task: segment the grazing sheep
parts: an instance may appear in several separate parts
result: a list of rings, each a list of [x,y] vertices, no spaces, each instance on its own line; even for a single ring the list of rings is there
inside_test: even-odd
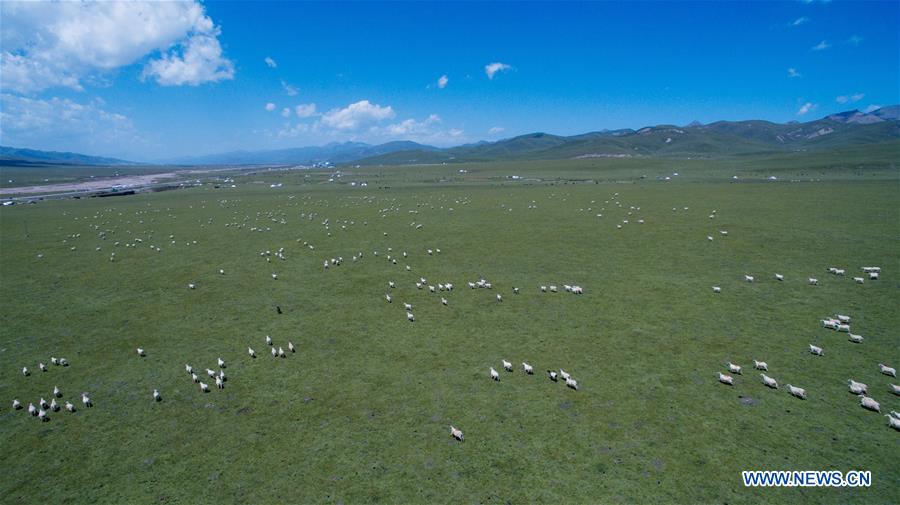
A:
[[[193,290],[196,287],[194,283],[189,283],[188,285],[189,289]]]
[[[721,291],[721,287],[719,286],[713,286],[713,288],[712,288],[714,293],[720,293]]]
[[[59,411],[60,407],[57,403],[55,398],[52,398],[49,406],[50,410],[55,412]]]
[[[137,348],[136,350],[137,354],[141,357],[145,357],[145,352],[143,348]]]
[[[560,373],[559,374],[564,380],[568,380],[571,377],[570,374],[566,372],[562,369],[560,369]]]
[[[42,409],[38,412],[38,417],[42,422],[50,420],[49,419],[49,418],[46,411]]]
[[[29,403],[28,409],[27,409],[30,415],[35,416],[37,415],[37,410],[35,406],[31,403]]]
[[[14,399],[12,403],[12,409],[14,410],[18,410],[22,408],[21,404],[18,399]]]
[[[279,347],[278,350],[278,356],[284,358],[286,357],[286,355],[282,347]]]
[[[410,311],[414,308],[413,307],[412,305],[408,303],[404,303],[404,306],[405,310]]]
[[[708,235],[707,238],[708,241],[712,241],[714,240],[713,236]]]
[[[295,346],[289,340],[288,344],[288,348],[289,352],[293,353],[297,352],[295,350]]]
[[[188,374],[192,374],[193,373],[193,369],[192,368],[189,364],[185,364],[185,369]]]
[[[885,415],[885,417],[887,417],[889,421],[889,427],[890,427],[896,430],[900,431],[900,419],[895,418],[890,415]]]
[[[224,382],[221,377],[215,377],[215,383],[218,389],[224,389]]]
[[[82,392],[82,401],[85,407],[92,407],[93,405],[92,401],[86,392]]]
[[[197,383],[199,382],[199,378],[196,373],[193,373],[191,374],[193,382]]]
[[[218,377],[223,381],[223,382],[227,380],[224,370],[220,370]]]
[[[268,334],[265,339],[267,345],[273,345],[273,343],[271,338]]]
[[[273,346],[270,350],[273,357],[277,357],[277,351]]]
[[[388,303],[392,303],[392,298],[390,294],[385,294],[385,298]]]
[[[218,358],[217,361],[219,367],[221,368],[225,368],[227,366],[222,358]]]
[[[395,283],[393,281],[389,281],[388,284],[389,288],[395,288]]]
[[[519,294],[519,288],[517,287],[513,287],[513,290],[514,294]]]
[[[498,302],[502,302],[502,297],[499,293],[498,295],[497,293],[496,298]]]
[[[849,333],[850,331],[850,326],[846,324],[839,324],[837,328],[837,331],[841,332],[845,332]]]
[[[207,375],[210,377],[214,377],[216,372],[211,369],[207,368],[206,371]]]
[[[870,272],[869,275],[869,279],[872,280],[878,280],[879,277],[879,273],[877,272]]]
[[[69,366],[69,365],[68,361],[64,358],[60,358],[59,361],[59,363],[60,365],[65,367]]]
[[[778,389],[778,385],[776,380],[770,377],[765,374],[759,374],[762,378],[763,384],[769,387],[774,389]]]
[[[72,413],[76,412],[75,411],[75,406],[71,403],[67,401],[65,405],[66,410]]]
[[[734,364],[730,362],[729,362],[725,365],[727,365],[731,373],[740,374],[742,375],[742,367]]]
[[[57,397],[57,398],[62,396],[60,391],[58,387],[56,385],[53,390],[53,396]]]
[[[450,428],[450,433],[452,437],[460,441],[464,441],[464,436],[462,431],[456,428],[451,425]]]
[[[201,391],[204,392],[209,392],[209,387],[206,383],[200,382],[199,385]]]
[[[42,372],[46,372],[47,371],[47,367],[43,363],[39,363],[39,368]]]
[[[733,377],[731,376],[720,373],[718,373],[718,381],[724,384],[731,385],[733,385]]]
[[[837,318],[839,322],[846,324],[851,322],[851,320],[850,316],[842,315],[836,315],[836,319]]]
[[[415,320],[415,319],[414,315],[410,312],[407,313],[407,318],[409,322],[414,322]]]
[[[880,363],[878,365],[882,374],[888,375],[894,377],[896,377],[896,370],[893,368]]]
[[[781,274],[776,273],[775,276],[776,280],[780,281],[784,281],[784,276]]]
[[[848,333],[849,336],[849,340],[854,343],[862,343],[864,339],[865,338],[860,335],[856,335],[851,333]]]
[[[51,357],[51,363],[54,365],[59,365],[59,360],[57,358],[53,357]]]
[[[578,384],[576,380],[571,378],[567,378],[565,381],[566,386],[569,387],[574,390],[578,390]]]
[[[787,387],[790,394],[801,399],[806,400],[807,398],[805,389],[793,386],[790,384],[786,384]]]
[[[434,293],[436,291],[434,286],[432,285],[430,285],[428,286],[429,292]]]
[[[529,375],[533,374],[533,367],[530,365],[524,362],[522,364],[524,372]]]
[[[448,305],[448,301],[447,299],[442,297],[441,300],[442,305],[446,306]]]
[[[863,383],[857,382],[851,379],[848,379],[849,388],[850,392],[857,395],[867,393],[867,385]]]
[[[811,344],[810,343],[809,348],[810,352],[814,355],[820,356],[824,356],[824,352],[822,348]]]
[[[547,287],[542,285],[543,286],[540,286],[541,293],[542,292],[547,292]]]
[[[818,284],[818,280],[815,278],[810,277],[809,279],[808,277],[808,283],[811,285],[816,285]]]
[[[492,380],[499,381],[500,379],[498,372],[492,367],[490,367],[490,377]]]
[[[754,277],[750,275],[744,275],[744,278],[746,282],[751,282],[751,284],[754,280]]]
[[[900,412],[895,411],[891,410],[889,414],[890,416],[900,420]]]
[[[766,362],[759,361],[755,360],[753,360],[754,364],[754,368],[758,370],[763,370],[768,371],[768,367]]]
[[[512,372],[513,371],[511,363],[505,360],[501,360],[503,368],[508,372]]]
[[[555,293],[557,292],[557,286],[553,285],[550,285],[549,288],[550,292]]]
[[[154,401],[161,401],[161,396],[158,390],[159,389],[154,389],[152,394]]]
[[[49,408],[49,405],[44,398],[40,398],[39,405],[42,409],[45,409]]]
[[[256,354],[254,350],[252,348],[249,347],[247,348],[248,354],[251,358],[256,358]]]
[[[900,395],[900,385],[890,384],[891,390],[892,393],[896,395]]]
[[[860,402],[860,406],[866,409],[878,412],[880,413],[880,405],[877,401],[872,398],[868,397],[863,394],[859,394]]]
[[[556,382],[558,381],[558,376],[557,372],[549,370],[547,370],[548,378],[553,381]]]

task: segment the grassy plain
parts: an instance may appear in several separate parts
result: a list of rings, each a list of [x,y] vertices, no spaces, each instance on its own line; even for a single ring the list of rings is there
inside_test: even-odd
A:
[[[326,172],[283,172],[237,177],[237,188],[204,187],[113,198],[49,201],[0,209],[0,459],[0,501],[10,503],[538,503],[900,503],[900,436],[881,415],[861,409],[845,385],[848,377],[866,383],[884,412],[900,409],[876,363],[900,364],[900,191],[895,150],[710,160],[606,159],[357,169],[328,184]],[[803,469],[872,470],[871,488],[747,489],[739,474],[746,469]],[[27,404],[49,396],[55,384],[80,409],[74,414],[58,412],[46,424],[9,407],[13,397]],[[200,372],[226,359],[226,389],[201,393],[183,369],[186,362]],[[768,361],[771,377],[808,389],[807,402],[764,387],[751,369],[753,358]],[[858,346],[819,325],[819,318],[847,312],[866,341]],[[580,381],[577,393],[547,379],[544,370],[563,368]],[[746,367],[733,388],[715,382],[729,359]],[[417,278],[454,283],[454,292],[434,295],[413,286]],[[283,360],[268,356],[267,333],[281,347],[292,341],[299,351]],[[858,285],[851,280],[865,264],[883,267],[882,279]],[[585,295],[539,293],[541,284],[580,284]],[[487,377],[503,358],[517,366],[497,384]],[[52,356],[66,356],[72,366],[36,370]],[[466,288],[481,276],[494,284],[493,290]],[[397,282],[392,305],[383,300],[389,279]],[[449,438],[450,424],[465,431],[464,444]],[[401,303],[413,303],[416,323],[408,323]],[[95,407],[80,408],[81,391],[91,392]],[[829,265],[848,269],[846,278],[825,273]],[[808,354],[810,342],[825,347],[823,358]],[[339,256],[345,263],[323,270],[322,261]],[[283,247],[286,260],[259,256]],[[522,360],[535,366],[535,376],[521,374]],[[161,390],[163,402],[151,401],[152,389]]]

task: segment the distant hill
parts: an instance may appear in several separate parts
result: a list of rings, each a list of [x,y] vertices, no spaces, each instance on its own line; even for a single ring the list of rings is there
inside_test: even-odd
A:
[[[395,141],[378,145],[374,145],[358,142],[332,143],[322,146],[314,146],[273,150],[251,151],[239,151],[191,157],[184,157],[162,160],[167,163],[199,165],[244,164],[312,164],[318,162],[342,163],[351,162],[358,159],[383,155],[399,151],[420,151],[427,152],[437,150],[438,148],[409,141]]]
[[[32,149],[0,146],[0,162],[12,163],[22,165],[26,165],[30,163],[45,164],[102,165],[137,165],[138,163],[121,159],[93,156],[76,153],[68,152],[45,151]]]
[[[782,124],[759,120],[735,121],[720,121],[704,125],[696,121],[686,126],[660,125],[633,130],[629,129],[595,132],[565,137],[542,133],[529,134],[485,144],[477,144],[429,151],[405,150],[362,159],[354,162],[369,165],[488,161],[499,160],[650,156],[669,157],[714,157],[761,153],[823,149],[884,142],[900,138],[900,106],[889,106],[865,114],[855,109],[804,123],[792,122]]]

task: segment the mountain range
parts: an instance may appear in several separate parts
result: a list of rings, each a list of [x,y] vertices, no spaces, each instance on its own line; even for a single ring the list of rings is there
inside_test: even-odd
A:
[[[309,164],[324,162],[335,164],[394,165],[506,160],[652,156],[661,157],[712,157],[792,151],[809,151],[865,144],[873,144],[900,139],[900,105],[892,105],[866,113],[858,110],[845,111],[807,122],[776,123],[762,120],[722,121],[704,124],[695,121],[685,126],[667,125],[650,126],[639,129],[606,130],[570,136],[561,136],[538,132],[492,142],[485,141],[448,148],[439,148],[410,141],[397,141],[374,145],[358,142],[331,143],[326,145],[273,150],[243,151],[161,160],[157,164],[202,165]],[[136,164],[130,161],[64,152],[53,152],[0,146],[0,164],[68,164],[117,165]]]

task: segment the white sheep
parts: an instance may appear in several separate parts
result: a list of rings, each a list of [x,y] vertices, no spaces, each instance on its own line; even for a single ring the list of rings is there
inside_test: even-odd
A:
[[[75,406],[71,403],[67,401],[65,405],[66,410],[73,413],[75,412]]]
[[[256,354],[254,350],[252,348],[248,347],[247,349],[248,355],[252,358],[256,358]]]
[[[87,407],[92,407],[93,405],[91,398],[88,395],[88,393],[84,392],[82,394],[82,401],[84,406]]]
[[[223,382],[227,380],[224,370],[220,370],[218,377],[223,381]]]
[[[59,358],[59,363],[60,365],[65,367],[69,366],[69,365],[68,361],[64,358]]]
[[[450,428],[450,433],[452,437],[460,441],[464,441],[464,436],[462,431],[456,428],[451,425]]]
[[[896,395],[900,395],[900,385],[892,384],[890,384],[891,392]]]
[[[524,372],[527,374],[533,374],[533,367],[530,365],[524,362],[522,364]]]
[[[787,387],[790,394],[801,399],[807,400],[807,398],[805,389],[793,386],[790,384],[786,384]]]
[[[780,281],[784,281],[784,276],[781,274],[776,273],[775,276],[776,280]]]
[[[492,367],[490,367],[490,377],[492,380],[499,381],[500,379],[498,372]]]
[[[218,389],[224,389],[224,382],[221,377],[215,377],[215,383]]]
[[[189,289],[193,290],[194,288],[195,290],[196,285],[193,283],[189,283],[188,285]]]
[[[273,357],[277,357],[277,348],[276,350],[273,346],[270,350]]]
[[[192,368],[189,364],[185,364],[185,369],[188,374],[192,374],[193,373],[193,369]]]
[[[542,292],[547,292],[547,287],[542,285],[543,286],[540,286],[541,293]]]
[[[51,411],[57,412],[60,408],[55,398],[52,398],[49,407]]]
[[[708,234],[707,239],[708,241],[712,241],[714,240],[713,236],[709,235]]]
[[[389,281],[388,284],[389,288],[395,288],[395,284],[394,281]]]
[[[200,382],[199,385],[201,391],[204,392],[209,392],[209,387],[206,383]]]
[[[567,378],[565,381],[566,386],[571,388],[574,390],[578,390],[578,384],[576,380],[571,378]]]
[[[294,353],[296,352],[295,347],[292,342],[289,341],[288,344],[288,348],[289,352]]]
[[[409,322],[415,322],[415,318],[413,314],[410,312],[407,313],[407,318]]]
[[[388,303],[392,303],[392,298],[390,294],[385,294],[385,298]]]
[[[872,398],[868,397],[863,394],[859,394],[860,402],[860,406],[866,409],[878,412],[880,413],[880,405],[877,401]]]
[[[718,373],[718,381],[724,384],[731,385],[733,385],[733,377],[731,376],[720,373]]]
[[[278,347],[278,356],[284,358],[286,357],[286,355],[282,347]]]
[[[273,345],[273,342],[270,336],[268,335],[266,335],[265,340],[267,345]]]
[[[741,366],[728,362],[727,365],[731,373],[740,374],[742,375],[742,371],[741,373],[742,368]]]
[[[53,365],[57,365],[59,364],[59,360],[57,358],[53,357],[51,357],[51,362]]]
[[[441,300],[442,305],[446,306],[448,305],[448,301],[447,299],[442,297]]]
[[[159,389],[154,389],[152,394],[153,400],[158,402],[161,401],[161,396],[158,390]]]
[[[519,288],[517,287],[513,287],[513,290],[514,294],[519,294]]]
[[[192,373],[191,375],[193,382],[198,383],[199,383],[199,378],[196,373]]]
[[[38,412],[38,417],[42,422],[47,420],[48,422],[49,418],[46,411],[42,409]]]
[[[713,286],[712,288],[714,293],[721,293],[721,287],[719,286]]]
[[[549,370],[547,370],[548,378],[553,381],[556,382],[558,381],[558,376],[557,372]]]
[[[768,367],[766,362],[759,361],[755,360],[753,360],[754,364],[754,368],[758,370],[763,370],[768,371]]]
[[[890,427],[896,430],[900,431],[900,419],[897,419],[890,415],[885,415],[885,417],[887,417],[889,421],[889,427]]]
[[[848,333],[850,341],[856,343],[862,343],[864,339],[865,338],[860,335],[852,334],[853,333]]]
[[[848,383],[850,392],[857,395],[867,393],[867,385],[863,383],[857,382],[851,379],[848,379]]]
[[[206,371],[207,375],[210,377],[214,377],[216,373],[211,369],[207,368]]]
[[[808,283],[811,285],[816,285],[818,284],[818,280],[815,278],[810,277],[809,279],[808,277]]]
[[[498,302],[502,302],[502,297],[499,293],[498,295],[497,293],[496,298]]]
[[[31,403],[29,403],[28,409],[27,409],[30,415],[35,416],[37,415],[37,410],[35,406]]]
[[[872,280],[878,280],[879,276],[879,272],[870,272],[869,275],[869,279]]]
[[[774,389],[778,389],[778,385],[776,380],[770,377],[765,374],[759,374],[762,378],[763,384],[769,387]]]
[[[55,386],[53,390],[53,396],[58,398],[62,396],[58,386]]]
[[[505,360],[501,360],[503,368],[508,372],[512,372],[513,371],[512,364],[509,362]]]
[[[894,377],[896,377],[896,370],[893,368],[883,364],[879,363],[878,365],[882,374],[888,375]]]
[[[559,374],[564,380],[568,380],[571,377],[569,373],[566,372],[562,369],[560,369],[560,374]]]
[[[226,366],[225,362],[222,358],[218,358],[217,361],[219,367],[221,368],[225,368]]]
[[[856,283],[861,284],[865,283],[864,282],[864,278],[860,277],[853,277],[853,279]]]
[[[21,404],[18,399],[14,399],[12,403],[12,409],[14,410],[18,410],[22,408]]]
[[[846,324],[851,322],[851,317],[849,316],[837,314],[836,317],[837,318],[839,322]]]
[[[46,372],[47,370],[47,368],[45,364],[43,363],[39,363],[39,368],[42,372]]]
[[[824,352],[822,348],[811,344],[809,344],[809,349],[810,351],[813,355],[822,356],[824,355]]]
[[[46,409],[49,408],[49,404],[48,403],[45,399],[41,397],[39,401],[39,405],[42,409]]]
[[[557,286],[553,285],[550,285],[549,288],[550,292],[555,293],[557,292]]]
[[[754,280],[754,277],[750,275],[746,275],[745,273],[744,278],[746,282],[751,282],[751,284]]]
[[[412,305],[408,303],[404,303],[404,306],[405,310],[410,311],[412,311],[413,307]]]
[[[137,348],[136,351],[139,357],[144,357],[146,356],[145,352],[143,348]]]
[[[839,324],[837,328],[837,331],[841,332],[845,332],[849,333],[850,331],[850,326],[846,324]]]

